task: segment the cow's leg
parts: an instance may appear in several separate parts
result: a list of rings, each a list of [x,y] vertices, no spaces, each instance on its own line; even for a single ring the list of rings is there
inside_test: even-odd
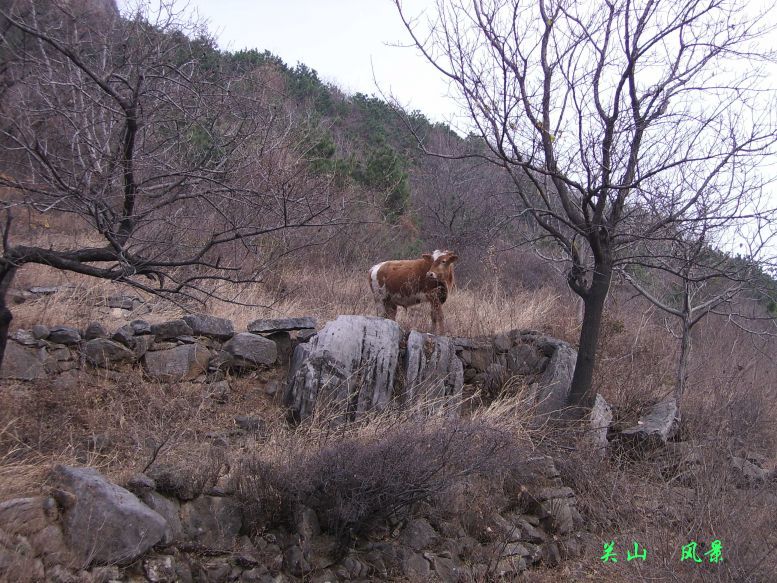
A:
[[[433,334],[440,335],[444,335],[445,331],[444,326],[444,319],[442,309],[442,305],[437,298],[433,298],[430,300],[431,308],[431,312],[432,328]]]
[[[393,320],[396,320],[397,306],[391,302],[387,300],[382,302],[382,317]]]

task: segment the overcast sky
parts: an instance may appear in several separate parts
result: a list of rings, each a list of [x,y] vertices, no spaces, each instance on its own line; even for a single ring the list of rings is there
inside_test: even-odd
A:
[[[218,38],[220,48],[232,50],[247,48],[270,51],[292,66],[300,62],[316,70],[323,80],[335,84],[347,93],[393,93],[408,110],[418,109],[433,121],[449,121],[456,104],[447,96],[448,87],[437,71],[422,58],[415,49],[387,45],[410,42],[392,0],[189,0],[189,7],[210,22],[210,29]],[[434,4],[433,0],[412,0],[408,5],[415,14]],[[124,6],[129,2],[121,0],[118,5]],[[379,82],[380,89],[376,86],[374,78]]]

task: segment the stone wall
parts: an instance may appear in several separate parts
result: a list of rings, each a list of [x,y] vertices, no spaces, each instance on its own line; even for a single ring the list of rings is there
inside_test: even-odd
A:
[[[0,503],[0,579],[17,581],[117,581],[186,582],[360,581],[375,580],[439,581],[512,580],[532,565],[556,566],[562,559],[581,555],[581,518],[572,489],[563,486],[551,457],[528,457],[517,472],[525,479],[492,485],[487,504],[473,505],[468,495],[471,485],[465,480],[446,496],[445,513],[423,505],[392,524],[378,525],[343,554],[338,552],[333,535],[323,532],[315,511],[302,505],[294,509],[290,527],[262,529],[248,523],[228,483],[192,497],[179,490],[176,496],[161,487],[162,482],[142,473],[134,476],[122,487],[109,481],[93,469],[57,466],[51,474],[52,495],[15,499]]]
[[[191,380],[219,370],[244,371],[287,363],[293,343],[307,338],[315,329],[315,320],[311,318],[294,318],[253,321],[245,331],[236,332],[231,321],[202,314],[191,314],[180,319],[154,324],[141,320],[135,320],[111,332],[95,321],[82,330],[67,326],[48,327],[36,324],[31,330],[17,330],[10,336],[0,378],[26,380],[42,379],[76,369],[95,369],[124,370],[129,366],[142,366],[145,374],[151,379],[163,382]]]
[[[236,331],[232,321],[201,314],[191,314],[179,319],[154,324],[138,319],[111,331],[95,321],[82,330],[67,326],[33,326],[31,330],[16,330],[9,339],[0,378],[26,380],[52,378],[76,369],[121,371],[140,365],[148,379],[164,382],[214,378],[219,370],[235,374],[271,366],[290,366],[284,401],[297,420],[310,416],[318,401],[338,402],[342,419],[353,419],[368,411],[382,410],[391,405],[407,406],[420,402],[440,406],[447,402],[460,402],[466,385],[481,390],[486,397],[495,396],[510,377],[517,377],[528,388],[537,414],[550,414],[565,406],[576,356],[575,350],[564,342],[527,330],[516,330],[490,337],[462,338],[435,336],[414,331],[405,334],[396,322],[369,316],[340,316],[317,332],[314,318],[261,319],[250,323],[245,331]]]

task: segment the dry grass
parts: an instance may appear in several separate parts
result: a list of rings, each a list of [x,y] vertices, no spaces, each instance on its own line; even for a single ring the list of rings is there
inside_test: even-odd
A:
[[[696,335],[690,381],[684,408],[684,439],[707,444],[701,463],[682,477],[665,469],[665,463],[653,459],[604,461],[561,448],[557,450],[564,480],[578,492],[578,502],[595,540],[581,561],[567,561],[559,570],[533,571],[529,580],[674,581],[770,581],[776,579],[775,492],[773,485],[737,490],[727,462],[728,455],[745,449],[767,454],[767,467],[775,465],[777,404],[774,343],[757,341],[712,319]],[[347,426],[329,423],[326,410],[296,429],[289,427],[277,402],[257,387],[272,381],[263,372],[254,378],[234,379],[228,403],[214,403],[203,384],[189,383],[168,386],[150,383],[136,372],[119,375],[107,373],[81,378],[70,388],[57,388],[51,383],[3,383],[0,399],[0,500],[46,490],[47,469],[56,463],[91,464],[119,482],[147,465],[158,448],[158,464],[198,463],[187,452],[209,452],[220,435],[229,438],[229,456],[257,456],[271,467],[292,467],[342,443],[374,444],[383,436],[397,435],[420,421],[431,426],[443,423],[447,413],[434,407],[402,413],[393,410]],[[663,319],[643,303],[615,295],[605,315],[595,385],[624,419],[635,420],[645,406],[672,391],[677,343],[665,330]],[[249,287],[223,286],[221,294],[256,307],[214,301],[197,309],[232,319],[239,330],[255,318],[312,315],[322,324],[342,313],[375,314],[365,269],[287,267],[262,284]],[[514,290],[496,277],[460,287],[445,305],[446,324],[453,335],[474,336],[518,328],[536,328],[574,342],[579,332],[576,299],[555,292]],[[182,310],[155,300],[151,314],[117,314],[95,305],[99,298],[119,293],[115,285],[63,274],[35,266],[20,271],[17,286],[74,284],[73,290],[14,306],[14,328],[40,323],[82,326],[95,318],[113,329],[136,316],[155,322],[179,316]],[[537,444],[553,449],[557,437],[547,429],[528,429],[529,408],[517,398],[496,400],[489,408],[475,408],[471,421],[498,428],[529,450]],[[721,539],[728,562],[720,566],[679,564],[679,548],[691,540],[707,541]],[[601,563],[601,542],[613,540],[623,556],[635,540],[650,551],[646,562]],[[427,306],[400,312],[399,323],[406,329],[431,330]],[[257,434],[236,434],[234,418],[239,414],[263,418],[266,428]],[[87,445],[94,436],[106,436],[109,444],[99,450]]]

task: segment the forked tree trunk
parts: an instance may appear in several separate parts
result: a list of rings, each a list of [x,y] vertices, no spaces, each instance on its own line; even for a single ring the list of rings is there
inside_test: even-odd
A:
[[[8,336],[11,321],[13,317],[10,310],[7,306],[6,300],[7,294],[16,272],[16,266],[5,266],[0,272],[0,369],[2,367]]]
[[[578,409],[573,413],[577,416],[583,416],[586,410],[592,407],[594,399],[592,388],[592,382],[595,365],[595,359],[605,302],[609,291],[612,269],[611,265],[602,265],[597,263],[595,266],[593,280],[584,301],[584,311],[577,358],[568,401],[569,405]]]

